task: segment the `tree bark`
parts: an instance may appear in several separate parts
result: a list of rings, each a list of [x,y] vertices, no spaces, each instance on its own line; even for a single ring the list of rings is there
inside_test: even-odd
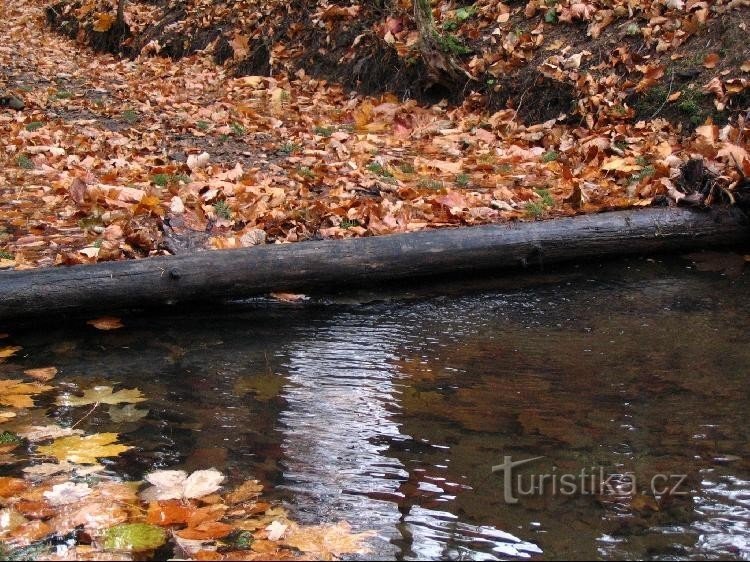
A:
[[[121,27],[125,25],[124,14],[124,9],[126,0],[118,0],[117,6],[117,10],[116,21],[117,25]]]
[[[207,251],[195,254],[37,270],[0,272],[0,321],[23,316],[45,316],[67,312],[94,311],[192,301],[209,301],[244,297],[275,291],[329,290],[333,287],[362,285],[399,279],[523,266],[532,267],[563,261],[701,248],[707,246],[748,242],[750,230],[744,213],[724,211],[699,212],[682,208],[666,208],[615,212],[544,221],[480,226],[341,240],[313,241],[279,245],[272,244],[244,249]]]

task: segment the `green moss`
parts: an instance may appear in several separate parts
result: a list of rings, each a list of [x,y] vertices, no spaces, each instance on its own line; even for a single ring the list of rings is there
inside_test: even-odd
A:
[[[462,173],[457,175],[455,180],[456,184],[460,187],[466,187],[468,186],[470,182],[470,178],[469,174],[465,173]]]
[[[216,202],[213,206],[215,212],[217,216],[222,219],[227,219],[227,220],[231,218],[231,209],[225,200],[221,200]]]
[[[327,138],[331,136],[335,130],[333,127],[323,126],[314,126],[314,134],[320,136]]]
[[[32,132],[37,130],[45,126],[45,123],[44,123],[40,121],[32,121],[25,126],[26,130]]]
[[[393,178],[393,174],[384,166],[378,162],[372,162],[367,166],[367,170],[381,177],[386,178]]]
[[[240,123],[234,122],[230,126],[234,135],[240,137],[245,135],[246,134],[246,130]]]
[[[551,150],[544,153],[541,158],[541,161],[545,163],[553,161],[556,161],[559,157],[559,153],[553,150]]]
[[[438,190],[443,189],[444,185],[441,181],[426,177],[423,177],[418,180],[417,186],[421,188],[431,189],[434,190]]]
[[[124,120],[128,123],[132,125],[139,121],[141,115],[136,111],[132,109],[127,109],[122,111],[121,115]]]
[[[299,144],[291,141],[287,141],[283,143],[279,149],[280,152],[284,154],[289,155],[300,152],[302,148]]]
[[[25,154],[20,154],[16,159],[17,166],[23,169],[30,170],[35,168],[34,164],[32,160]]]

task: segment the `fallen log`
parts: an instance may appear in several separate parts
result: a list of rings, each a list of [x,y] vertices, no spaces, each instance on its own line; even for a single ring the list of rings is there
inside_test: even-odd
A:
[[[627,254],[663,252],[748,242],[750,229],[743,213],[726,210],[703,212],[680,208],[652,208],[581,216],[538,222],[511,223],[340,240],[312,241],[281,245],[267,245],[242,249],[209,251],[186,255],[33,270],[0,272],[0,320],[36,315],[49,315],[67,312],[137,307],[192,301],[206,301],[244,297],[275,291],[306,291],[337,286],[370,284],[390,280],[521,266],[537,266],[561,261],[607,257]]]

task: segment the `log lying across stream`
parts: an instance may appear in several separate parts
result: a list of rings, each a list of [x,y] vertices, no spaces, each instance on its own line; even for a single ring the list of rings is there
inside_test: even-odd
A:
[[[341,240],[312,241],[281,245],[273,244],[243,249],[207,251],[193,254],[35,270],[0,272],[0,321],[20,317],[54,315],[69,312],[150,306],[170,303],[238,298],[276,291],[301,292],[347,285],[353,286],[400,279],[516,267],[535,267],[554,262],[681,250],[746,242],[750,239],[750,228],[743,213],[724,210],[701,212],[679,208],[653,208],[581,216],[538,222],[527,222],[448,229]]]

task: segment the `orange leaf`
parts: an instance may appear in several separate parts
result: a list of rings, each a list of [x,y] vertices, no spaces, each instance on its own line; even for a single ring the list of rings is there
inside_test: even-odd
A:
[[[115,20],[115,16],[105,13],[100,13],[95,16],[95,22],[92,30],[99,32],[107,32],[112,26]]]
[[[215,521],[207,521],[195,527],[192,527],[175,532],[177,535],[184,539],[193,540],[206,540],[219,539],[227,536],[235,529],[231,525]]]
[[[28,487],[28,483],[23,479],[8,477],[0,477],[0,497],[6,498],[14,495],[24,490]]]
[[[704,58],[703,62],[703,66],[706,68],[711,69],[715,68],[718,63],[720,59],[719,55],[715,53],[710,53]]]
[[[96,328],[100,330],[111,330],[118,329],[124,327],[120,319],[115,317],[101,317],[99,318],[87,321],[87,324],[91,325]]]
[[[176,524],[186,524],[191,517],[196,513],[196,507],[191,503],[178,500],[164,500],[150,502],[147,513],[147,523],[156,525],[165,526]]]

